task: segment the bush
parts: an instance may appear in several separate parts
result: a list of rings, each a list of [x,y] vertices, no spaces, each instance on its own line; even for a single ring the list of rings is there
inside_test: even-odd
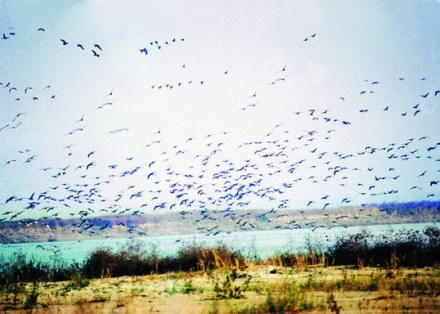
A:
[[[10,284],[24,282],[53,281],[61,281],[68,280],[75,274],[81,270],[81,265],[74,263],[67,265],[57,263],[51,264],[49,263],[37,262],[33,259],[27,260],[25,254],[18,250],[10,261],[4,263],[0,271],[0,287],[4,287]]]
[[[131,246],[127,248],[122,248],[117,252],[113,252],[107,248],[98,249],[91,253],[90,257],[86,260],[82,269],[82,273],[89,278],[95,278],[142,275],[154,273],[161,273],[177,271],[194,271],[228,267],[235,266],[241,269],[245,266],[245,259],[240,253],[230,250],[227,246],[220,244],[214,248],[205,248],[199,245],[193,245],[182,246],[176,256],[172,256],[160,257],[155,250],[150,252],[142,250],[139,245]]]
[[[223,277],[216,273],[215,275],[211,273],[210,277],[214,283],[214,289],[213,289],[216,294],[216,298],[221,299],[229,299],[231,298],[238,299],[242,297],[242,292],[248,288],[252,277],[245,273],[240,275],[234,270],[231,271],[227,270]],[[240,278],[245,280],[236,280]]]
[[[367,252],[368,248],[368,244],[367,239],[370,236],[365,232],[351,235],[347,238],[342,238],[338,239],[335,245],[329,251],[329,258],[334,264],[339,265],[360,265],[365,263],[365,261],[368,257]]]
[[[387,238],[379,238],[365,232],[338,239],[336,243],[327,253],[327,257],[330,264],[335,265],[379,266],[390,268],[397,268],[401,266],[408,267],[417,267],[432,266],[440,261],[440,229],[433,227],[429,227],[422,232],[416,231],[407,231],[399,232],[394,235]]]
[[[205,248],[200,245],[196,245],[194,244],[181,247],[178,253],[177,258],[180,264],[180,270],[185,271],[192,271],[199,270],[203,271],[211,269],[233,267],[240,269],[245,268],[245,258],[239,251],[233,251],[225,245],[220,243],[215,248]]]

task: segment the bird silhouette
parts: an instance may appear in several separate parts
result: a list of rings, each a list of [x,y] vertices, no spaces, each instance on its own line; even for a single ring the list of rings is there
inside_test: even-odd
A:
[[[85,115],[84,113],[81,118],[77,121],[74,123],[83,122],[84,121]]]
[[[12,123],[15,122],[16,119],[23,115],[26,115],[26,113],[18,113],[20,114],[15,114],[17,115],[13,118]]]

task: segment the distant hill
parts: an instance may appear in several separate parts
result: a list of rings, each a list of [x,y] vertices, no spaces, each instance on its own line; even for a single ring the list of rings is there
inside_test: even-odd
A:
[[[428,222],[440,222],[440,202],[422,202],[378,204],[360,207],[348,207],[321,209],[293,210],[208,210],[171,212],[160,214],[128,215],[112,216],[98,216],[85,215],[81,218],[71,219],[52,219],[9,221],[0,222],[0,243],[40,242],[113,237],[131,237],[152,235],[204,233],[213,236],[219,234],[237,231],[283,229],[316,228],[330,228],[340,226],[388,224]]]

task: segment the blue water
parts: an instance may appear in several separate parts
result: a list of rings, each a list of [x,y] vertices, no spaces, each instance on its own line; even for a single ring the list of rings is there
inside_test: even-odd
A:
[[[219,234],[215,236],[207,236],[203,234],[172,235],[150,236],[138,237],[134,239],[118,238],[49,242],[41,242],[10,244],[0,244],[0,264],[11,257],[15,253],[19,251],[25,254],[27,258],[32,258],[38,261],[48,262],[56,259],[66,262],[83,262],[90,252],[98,248],[106,247],[113,249],[117,249],[133,241],[139,242],[146,250],[154,250],[161,255],[174,255],[182,245],[193,243],[211,246],[221,241],[231,247],[240,250],[246,254],[256,254],[263,258],[278,252],[291,251],[297,252],[306,249],[306,244],[308,239],[316,246],[324,249],[334,244],[338,237],[358,233],[364,230],[376,236],[386,236],[399,231],[418,230],[423,230],[428,227],[433,226],[440,227],[440,223],[415,223],[413,224],[402,224],[340,227],[311,229],[277,230],[236,232],[228,234]]]

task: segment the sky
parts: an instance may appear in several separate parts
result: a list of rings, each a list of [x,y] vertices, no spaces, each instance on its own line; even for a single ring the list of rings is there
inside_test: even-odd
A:
[[[195,209],[301,209],[440,199],[440,107],[440,37],[440,1],[291,1],[63,1],[45,0],[23,1],[0,0],[0,155],[0,219],[41,218],[56,214],[60,217],[73,217],[86,207],[98,213],[150,212]]]

